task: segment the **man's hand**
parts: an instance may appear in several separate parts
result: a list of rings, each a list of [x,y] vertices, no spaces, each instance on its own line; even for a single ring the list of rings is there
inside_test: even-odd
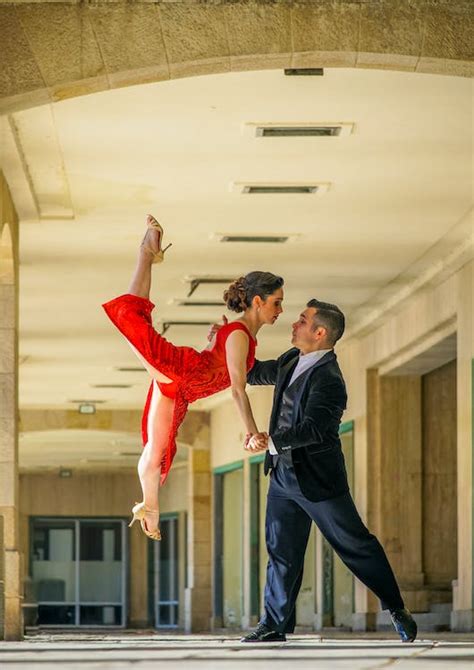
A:
[[[266,451],[268,447],[268,433],[264,432],[253,434],[250,438],[246,443],[244,447],[247,451],[253,452]]]
[[[211,325],[211,326],[208,332],[207,338],[209,342],[213,342],[212,341],[216,334],[220,329],[223,325],[227,325],[228,321],[227,317],[223,314],[222,319],[223,323],[221,324],[216,323]]]

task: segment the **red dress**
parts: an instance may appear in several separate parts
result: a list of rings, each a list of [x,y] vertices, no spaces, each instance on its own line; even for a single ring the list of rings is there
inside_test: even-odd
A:
[[[165,482],[176,451],[176,437],[178,429],[184,419],[189,403],[216,393],[230,387],[230,379],[226,363],[225,343],[230,333],[242,329],[249,337],[249,349],[247,359],[247,371],[251,369],[255,361],[255,350],[257,342],[242,322],[233,322],[222,326],[216,335],[213,348],[200,352],[191,347],[172,345],[152,327],[151,313],[155,305],[147,299],[130,294],[125,294],[104,304],[104,309],[113,323],[129,342],[143,357],[149,364],[172,380],[171,383],[158,383],[161,393],[175,400],[172,423],[168,444],[162,463],[161,476],[161,484]],[[142,421],[142,432],[143,446],[147,441],[147,419],[153,388],[152,381],[146,401]]]

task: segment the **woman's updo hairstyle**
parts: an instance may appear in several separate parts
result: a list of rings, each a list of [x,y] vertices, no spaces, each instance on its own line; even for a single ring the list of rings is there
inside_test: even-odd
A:
[[[230,284],[227,290],[224,291],[223,298],[229,311],[242,312],[251,306],[253,298],[258,295],[263,301],[270,295],[283,286],[284,282],[283,278],[268,272],[254,271],[244,276],[240,277]]]

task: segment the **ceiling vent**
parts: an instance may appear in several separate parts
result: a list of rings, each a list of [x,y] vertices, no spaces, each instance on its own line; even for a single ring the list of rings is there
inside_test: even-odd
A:
[[[122,384],[118,383],[120,384],[91,384],[91,387],[96,388],[121,389],[130,388],[133,386],[130,384]]]
[[[324,68],[285,68],[283,73],[287,76],[324,76]]]
[[[189,298],[196,291],[199,286],[210,285],[223,285],[227,286],[236,279],[233,277],[213,276],[207,275],[199,277],[191,276],[185,277],[185,281],[189,283],[190,286],[187,297]]]
[[[279,127],[267,127],[259,128],[257,132],[257,136],[268,137],[305,137],[338,136],[340,133],[341,128],[336,126],[330,126],[326,127]]]
[[[264,185],[252,186],[248,185],[243,188],[242,192],[250,194],[311,194],[316,193],[318,188],[317,186],[300,185],[282,185],[278,186],[274,185]]]
[[[189,327],[194,327],[198,326],[200,327],[204,326],[208,327],[214,322],[208,321],[162,321],[162,334],[164,335],[172,326]]]
[[[224,300],[197,300],[175,299],[171,299],[168,304],[171,304],[186,307],[220,307],[224,306]]]
[[[289,236],[263,235],[254,236],[250,235],[225,235],[216,234],[212,237],[219,239],[220,242],[229,243],[264,243],[281,244],[286,242],[289,240]]]
[[[231,186],[231,190],[236,193],[254,195],[321,195],[327,191],[329,187],[329,183],[258,183],[234,182]]]
[[[307,137],[340,137],[347,136],[353,133],[355,123],[347,122],[332,121],[328,122],[315,121],[302,123],[286,122],[251,122],[243,124],[242,129],[243,134],[252,137],[276,138],[281,137],[292,138]]]
[[[146,370],[144,367],[140,367],[136,366],[138,367],[117,367],[116,370],[120,372],[146,372]]]

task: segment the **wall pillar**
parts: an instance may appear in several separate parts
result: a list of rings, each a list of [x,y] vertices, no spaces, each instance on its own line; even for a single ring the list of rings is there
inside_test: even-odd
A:
[[[1,569],[2,581],[3,601],[0,605],[0,636],[7,640],[20,640],[23,634],[22,611],[21,607],[22,599],[21,556],[19,550],[19,486],[18,463],[18,305],[16,259],[18,221],[6,182],[0,172],[0,371],[0,515],[2,519],[2,532],[0,536]]]
[[[187,541],[188,553],[188,575],[185,601],[186,605],[185,622],[185,632],[196,632],[209,631],[211,622],[212,608],[211,576],[212,572],[211,543],[212,516],[211,511],[211,471],[210,448],[201,448],[196,444],[189,449],[188,468],[188,521],[187,525],[188,533]]]
[[[421,378],[410,376],[379,376],[377,370],[369,370],[367,380],[367,493],[367,523],[369,530],[376,535],[384,548],[395,574],[408,607],[417,611],[423,609],[424,581],[422,558],[422,494],[421,481],[422,469]],[[355,630],[371,629],[375,626],[379,602],[372,593],[366,592],[366,612],[361,612],[357,602],[362,602],[362,586],[356,586],[356,613],[353,618]]]
[[[459,273],[457,291],[457,316],[458,330],[457,353],[457,399],[458,404],[457,421],[457,455],[458,553],[458,577],[453,588],[453,610],[451,618],[451,629],[457,631],[474,631],[474,461],[473,454],[474,432],[473,412],[474,388],[474,262],[470,261]]]

